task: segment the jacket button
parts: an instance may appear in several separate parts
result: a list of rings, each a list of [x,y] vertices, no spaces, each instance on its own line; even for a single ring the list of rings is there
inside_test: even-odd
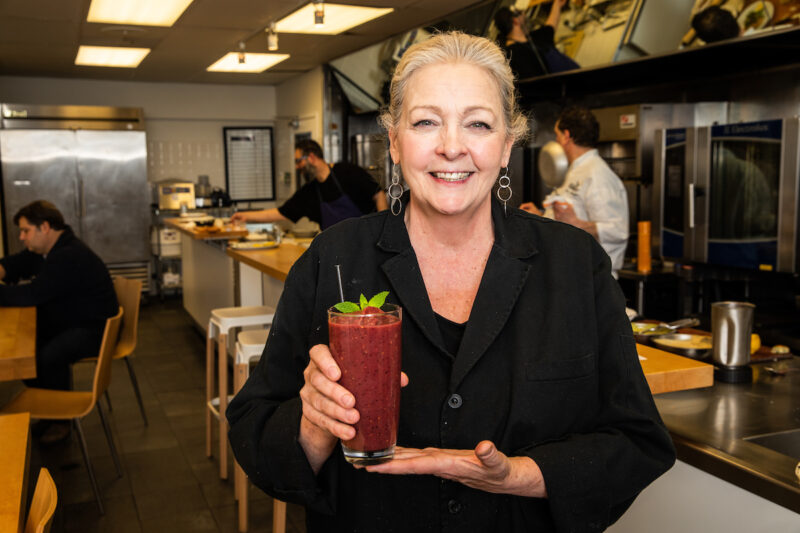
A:
[[[451,514],[457,514],[461,512],[462,508],[462,504],[458,501],[453,499],[448,502],[448,509]]]
[[[452,394],[448,399],[448,404],[451,408],[456,409],[460,408],[462,406],[463,402],[462,398],[460,395],[456,394]]]

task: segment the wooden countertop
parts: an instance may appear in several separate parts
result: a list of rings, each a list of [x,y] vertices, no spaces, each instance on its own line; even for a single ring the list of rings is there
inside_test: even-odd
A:
[[[637,344],[637,351],[644,359],[640,360],[644,373],[652,394],[657,394],[713,386],[714,382],[713,371],[713,365],[701,362],[641,344]]]
[[[276,248],[256,250],[240,250],[228,248],[227,255],[251,267],[280,281],[285,281],[289,271],[298,258],[305,252],[306,248],[297,244],[289,243],[283,243]]]
[[[32,378],[36,376],[35,356],[36,338],[36,307],[0,307],[0,381]]]
[[[196,240],[228,240],[241,238],[246,236],[249,232],[244,228],[237,229],[229,225],[224,226],[218,230],[212,227],[201,227],[197,226],[191,227],[187,225],[193,221],[189,218],[169,218],[163,222],[168,226],[178,230],[184,234]]]
[[[16,414],[0,415],[0,454],[3,458],[0,468],[0,532],[16,533],[21,532],[24,523],[30,450],[30,413],[20,413]]]

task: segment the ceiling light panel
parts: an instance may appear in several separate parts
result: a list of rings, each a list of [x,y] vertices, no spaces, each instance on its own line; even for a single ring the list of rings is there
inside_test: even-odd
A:
[[[171,27],[193,0],[92,0],[87,17],[87,22],[158,26]]]
[[[136,68],[144,58],[150,53],[150,48],[109,47],[93,46],[80,46],[75,59],[75,65],[109,67]]]
[[[205,70],[212,72],[231,72],[254,73],[262,72],[283,61],[289,58],[289,54],[246,53],[244,62],[239,61],[239,52],[229,52]]]
[[[298,33],[335,35],[392,12],[394,8],[377,8],[335,4],[324,2],[324,26],[314,26],[314,5],[310,3],[277,22],[276,28],[279,33]]]

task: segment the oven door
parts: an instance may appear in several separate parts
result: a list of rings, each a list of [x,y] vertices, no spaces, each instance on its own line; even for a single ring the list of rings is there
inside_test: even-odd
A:
[[[756,122],[715,126],[711,127],[707,165],[707,228],[706,257],[708,263],[725,266],[749,269],[778,270],[779,208],[782,168],[782,120]]]

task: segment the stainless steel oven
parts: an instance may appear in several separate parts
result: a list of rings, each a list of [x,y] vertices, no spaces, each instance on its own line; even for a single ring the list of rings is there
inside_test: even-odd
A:
[[[658,219],[659,250],[664,257],[738,268],[785,272],[800,272],[798,223],[800,167],[798,156],[800,149],[800,118],[794,118],[688,128],[682,130],[668,129],[658,133],[657,142],[661,147],[655,162],[656,188],[655,201],[660,211]]]

